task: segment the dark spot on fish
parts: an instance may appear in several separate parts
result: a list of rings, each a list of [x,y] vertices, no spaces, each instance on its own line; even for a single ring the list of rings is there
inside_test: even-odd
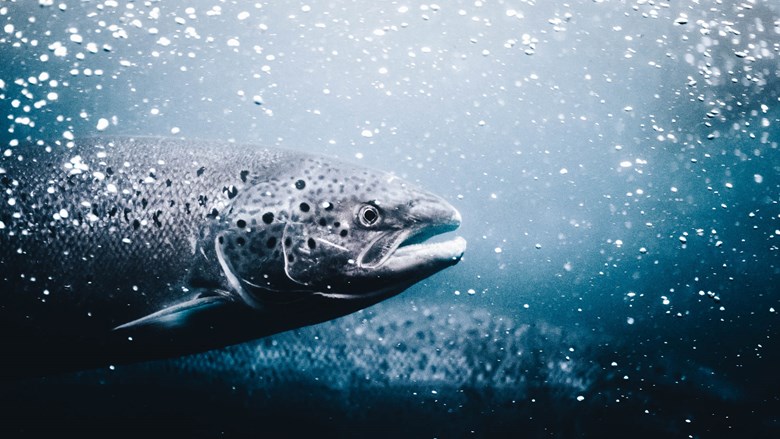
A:
[[[160,215],[162,214],[162,210],[157,210],[153,215],[153,221],[155,225],[159,228],[161,228],[162,227],[162,223],[159,219]]]
[[[186,204],[185,202],[185,211],[187,214],[191,214],[190,205],[191,204],[187,202]]]
[[[208,197],[202,194],[198,196],[198,202],[200,206],[205,206],[208,200]]]
[[[246,227],[247,224],[245,220],[241,219],[239,219],[236,223],[237,227],[242,228],[242,229]]]
[[[196,175],[199,177],[204,173],[206,168],[205,167],[201,167],[196,171]]]
[[[219,214],[219,212],[216,208],[212,208],[208,215],[207,216],[212,218],[216,218]]]
[[[169,203],[169,207],[173,207],[175,205],[175,201],[174,200],[170,200]]]
[[[288,258],[287,258],[289,262],[294,262],[294,258],[292,254],[288,255]]]
[[[125,207],[123,213],[125,221],[130,221],[129,217],[129,213],[133,212],[130,210],[132,209],[126,208]]]
[[[132,224],[134,229],[137,230],[140,226],[141,225],[139,220],[138,219],[134,219]]]
[[[171,187],[172,183],[172,180],[168,179],[166,179],[166,183],[165,181],[167,187]]]
[[[108,176],[110,176],[114,174],[114,172],[112,168],[107,166],[105,171]]]
[[[262,218],[263,222],[267,224],[271,224],[273,222],[274,218],[274,214],[272,212],[268,212],[264,214],[263,214]]]
[[[327,202],[326,203],[325,210],[328,211],[332,210],[334,207],[333,203]]]
[[[242,182],[246,183],[249,172],[248,170],[242,170],[240,173],[240,178],[242,181]]]
[[[311,209],[310,208],[309,204],[305,203],[301,203],[299,207],[302,212],[307,212]]]
[[[115,216],[118,210],[116,206],[112,206],[110,210],[109,211],[109,216],[111,217]]]
[[[273,248],[276,246],[277,242],[277,241],[276,237],[271,237],[267,240],[266,245],[269,248]]]
[[[223,244],[224,242],[224,238],[223,236],[219,236],[218,239],[219,244]]]
[[[291,237],[290,239],[289,237],[285,239],[284,244],[286,247],[290,247],[291,245]]]
[[[336,228],[340,227],[340,222],[337,221],[333,223],[333,226]]]
[[[238,194],[238,190],[235,186],[231,185],[230,186],[224,187],[223,188],[223,193],[226,193],[229,199],[233,199]]]
[[[348,235],[348,231],[346,229],[342,229],[340,233],[341,238],[342,237],[346,237]]]
[[[306,184],[304,180],[297,180],[295,183],[295,185],[296,189],[301,190],[305,188]]]
[[[316,242],[313,238],[309,238],[307,242],[308,247],[311,249],[315,249],[316,247]]]
[[[319,225],[324,227],[325,226],[327,225],[327,220],[324,218],[320,218],[319,223]]]
[[[146,208],[148,204],[148,200],[146,198],[142,198],[141,203],[142,204],[142,208]]]
[[[237,245],[239,246],[243,246],[246,242],[245,238],[241,237],[238,237],[236,240]]]

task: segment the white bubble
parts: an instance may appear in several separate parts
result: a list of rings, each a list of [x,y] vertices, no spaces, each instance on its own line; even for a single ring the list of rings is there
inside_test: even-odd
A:
[[[364,129],[361,133],[361,136],[368,138],[369,138],[373,137],[373,133],[372,131],[368,129]]]
[[[624,168],[628,168],[632,166],[632,162],[627,160],[625,161],[620,162],[620,167]]]
[[[164,37],[162,37],[157,40],[157,44],[158,44],[165,47],[165,46],[169,46],[171,43],[171,42],[168,38]]]
[[[100,118],[97,123],[96,128],[98,131],[102,131],[109,127],[109,122],[108,120],[104,118]]]
[[[763,181],[763,176],[759,174],[754,174],[754,181],[759,184],[761,184]]]
[[[585,399],[584,396],[580,395],[576,397],[577,401],[583,401]]]
[[[502,253],[502,249],[500,247],[496,247],[494,250],[495,254],[496,252],[497,254]]]
[[[244,20],[250,17],[250,13],[246,11],[242,11],[237,15],[237,19],[240,20]]]

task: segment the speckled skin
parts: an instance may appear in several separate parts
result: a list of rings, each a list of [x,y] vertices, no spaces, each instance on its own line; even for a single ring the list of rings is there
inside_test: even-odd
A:
[[[459,259],[423,261],[406,271],[383,268],[382,263],[404,238],[455,229],[460,217],[448,203],[387,174],[300,153],[227,143],[153,138],[121,138],[78,141],[74,146],[34,144],[19,146],[0,160],[0,185],[4,190],[0,204],[0,341],[12,360],[3,362],[4,374],[35,373],[170,356],[209,349],[329,319],[369,306],[452,264]],[[213,298],[220,305],[190,316],[185,325],[172,328],[148,327],[113,330],[119,326],[196,298]],[[363,224],[359,218],[365,206],[381,215],[375,224]],[[348,294],[349,300],[327,297]]]

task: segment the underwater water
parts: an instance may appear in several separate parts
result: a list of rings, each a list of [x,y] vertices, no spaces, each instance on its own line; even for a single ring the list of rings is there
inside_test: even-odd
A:
[[[0,148],[7,157],[22,153],[26,141],[68,141],[96,135],[161,136],[226,140],[312,152],[392,172],[445,198],[463,214],[459,233],[470,243],[462,261],[384,302],[340,319],[193,356],[0,383],[0,428],[11,436],[72,429],[109,435],[129,432],[238,437],[316,431],[341,436],[488,437],[774,437],[780,434],[780,325],[780,5],[773,1],[549,1],[357,2],[131,1],[21,0],[0,2]]]

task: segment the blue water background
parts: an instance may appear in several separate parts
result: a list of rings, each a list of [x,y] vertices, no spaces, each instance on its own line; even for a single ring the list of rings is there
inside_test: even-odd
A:
[[[490,386],[476,385],[474,395],[431,393],[430,382],[393,380],[379,389],[359,383],[383,380],[382,371],[369,368],[369,375],[301,389],[278,383],[265,393],[239,379],[218,380],[220,353],[198,358],[199,367],[176,361],[4,385],[18,408],[7,416],[18,420],[42,411],[56,418],[97,419],[107,425],[126,425],[129,419],[165,417],[215,432],[251,432],[258,412],[270,429],[290,420],[312,419],[328,431],[346,434],[396,425],[383,416],[388,410],[407,422],[403,428],[423,436],[509,433],[520,427],[531,436],[627,435],[658,434],[701,437],[744,432],[766,437],[778,433],[780,348],[778,344],[780,209],[780,10],[774,2],[532,1],[376,2],[62,2],[17,1],[0,3],[0,149],[23,154],[15,140],[61,140],[96,135],[153,135],[228,140],[314,152],[390,171],[445,197],[461,211],[468,250],[461,263],[362,313],[389,321],[426,310],[439,324],[454,316],[480,316],[535,328],[542,336],[524,348],[539,355],[538,370],[566,370],[570,361],[582,366],[590,378],[559,393],[544,393],[550,375],[526,368],[527,381],[540,380],[538,392],[517,389],[515,397],[492,397]],[[491,345],[513,336],[505,333],[464,338],[470,347],[483,346],[491,360],[511,361],[511,353],[491,351]],[[303,349],[318,344],[303,332],[271,338]],[[281,358],[275,367],[283,371],[307,360]],[[105,409],[101,401],[111,401],[120,411]],[[394,338],[414,337],[399,329]]]

